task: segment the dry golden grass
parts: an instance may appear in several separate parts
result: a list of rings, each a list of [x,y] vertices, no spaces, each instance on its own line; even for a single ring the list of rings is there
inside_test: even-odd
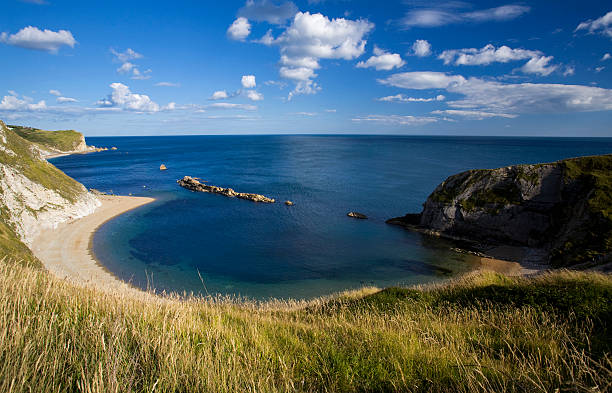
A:
[[[557,272],[532,279],[512,279],[491,273],[472,275],[443,286],[413,289],[363,290],[305,302],[270,302],[261,304],[225,299],[182,299],[135,292],[111,293],[58,280],[42,270],[4,261],[0,266],[0,392],[277,392],[296,391],[335,392],[377,391],[523,391],[546,392],[563,391],[610,391],[612,378],[609,324],[611,311],[612,278],[596,273]]]

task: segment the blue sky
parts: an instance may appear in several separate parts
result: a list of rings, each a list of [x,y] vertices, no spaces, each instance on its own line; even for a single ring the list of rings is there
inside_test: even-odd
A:
[[[117,1],[95,2],[47,0],[4,0],[0,7],[0,120],[48,129],[74,128],[90,135],[231,134],[265,133],[345,133],[431,135],[612,136],[612,7],[601,1],[561,2],[496,2],[354,1],[330,0],[286,1],[258,0],[221,2],[203,1]]]

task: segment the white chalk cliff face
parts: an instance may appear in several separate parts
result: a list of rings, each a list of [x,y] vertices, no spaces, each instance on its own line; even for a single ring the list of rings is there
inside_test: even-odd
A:
[[[100,203],[94,195],[88,192],[84,186],[71,180],[65,175],[54,168],[50,173],[62,176],[62,181],[66,182],[69,192],[65,192],[61,189],[54,189],[46,187],[34,178],[28,177],[29,169],[47,168],[49,165],[36,148],[17,151],[7,138],[7,133],[11,132],[0,120],[0,207],[3,217],[13,229],[22,242],[29,246],[40,230],[47,228],[55,228],[60,223],[85,216],[93,213]],[[23,155],[29,155],[27,167],[22,164]],[[45,176],[46,171],[39,171]],[[19,137],[12,135],[10,139]],[[28,141],[19,140],[24,144]]]

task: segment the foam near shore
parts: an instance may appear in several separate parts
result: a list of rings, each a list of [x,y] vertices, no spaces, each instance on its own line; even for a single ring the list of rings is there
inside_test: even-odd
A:
[[[154,198],[123,196],[110,196],[104,195],[98,197],[101,204],[91,215],[59,224],[56,228],[43,229],[33,241],[31,248],[34,254],[52,274],[60,278],[67,279],[82,284],[92,284],[99,288],[111,290],[120,288],[125,289],[128,285],[114,276],[98,263],[92,255],[90,248],[91,239],[96,230],[107,221],[128,211],[154,201]]]

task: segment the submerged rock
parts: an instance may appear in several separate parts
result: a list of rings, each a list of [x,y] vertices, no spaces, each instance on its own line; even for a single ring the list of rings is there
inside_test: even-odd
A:
[[[346,214],[348,215],[346,216],[359,219],[367,219],[367,216],[361,213],[355,212],[350,212]]]
[[[178,180],[177,182],[180,186],[193,191],[213,193],[223,195],[227,197],[234,197],[255,202],[268,203],[274,203],[275,199],[267,197],[263,195],[251,193],[241,193],[237,192],[231,188],[224,188],[212,185],[203,184],[199,181],[189,176],[184,176],[184,178]]]

